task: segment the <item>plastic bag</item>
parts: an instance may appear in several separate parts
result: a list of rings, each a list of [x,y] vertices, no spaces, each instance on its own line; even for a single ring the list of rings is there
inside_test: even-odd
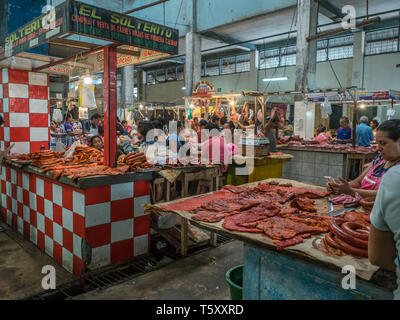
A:
[[[93,92],[90,86],[88,85],[84,85],[83,84],[81,93],[82,95],[82,107],[87,108],[90,110],[98,109],[97,108],[95,97]]]
[[[52,121],[55,121],[56,123],[60,123],[64,120],[63,119],[62,113],[60,109],[56,109],[56,107],[53,112]]]
[[[327,98],[325,98],[325,100],[320,106],[321,112],[322,116],[321,114],[322,119],[327,119],[332,113],[331,103],[329,102]]]
[[[64,157],[65,158],[72,158],[76,147],[82,144],[78,141],[75,141],[67,151],[65,152]]]

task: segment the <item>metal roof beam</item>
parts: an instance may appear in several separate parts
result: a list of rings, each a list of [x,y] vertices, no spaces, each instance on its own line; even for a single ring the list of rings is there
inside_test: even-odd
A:
[[[342,13],[342,10],[333,4],[328,0],[319,0],[319,12],[329,18],[335,21],[340,19],[344,17],[346,15]]]
[[[213,31],[203,31],[205,32],[200,32],[201,36],[214,40],[216,40],[224,42],[228,44],[234,44],[240,42],[240,40],[224,35],[218,33]],[[257,49],[257,46],[253,44],[249,43],[244,43],[237,46],[242,47],[247,51],[253,51]]]

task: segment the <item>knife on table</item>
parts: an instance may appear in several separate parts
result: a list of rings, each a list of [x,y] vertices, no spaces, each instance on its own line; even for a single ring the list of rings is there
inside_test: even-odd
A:
[[[334,207],[332,203],[328,200],[327,199],[328,205],[328,211],[327,215],[330,216],[338,216],[346,212],[354,211],[355,210],[354,206],[353,208],[346,208],[334,210]]]

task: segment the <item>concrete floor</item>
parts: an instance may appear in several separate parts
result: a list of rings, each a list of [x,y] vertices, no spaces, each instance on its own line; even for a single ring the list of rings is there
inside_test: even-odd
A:
[[[42,267],[46,265],[51,265],[55,267],[56,271],[56,285],[72,281],[74,276],[56,264],[50,257],[43,253],[35,246],[6,225],[0,221],[0,226],[6,230],[0,233],[0,300],[8,300],[23,299],[41,292],[45,291],[41,285],[42,280],[45,275],[41,273]]]
[[[225,273],[230,268],[243,263],[243,243],[238,241],[232,241],[216,248],[170,263],[158,270],[148,273],[126,282],[103,290],[93,291],[77,296],[73,299],[82,300],[206,300],[230,300],[229,288],[225,279]],[[16,300],[26,298],[44,291],[41,285],[42,280],[45,275],[41,273],[42,267],[46,265],[53,265],[56,270],[56,286],[71,281],[75,278],[68,272],[58,265],[48,256],[42,252],[34,245],[0,221],[0,226],[6,231],[0,232],[0,300]]]
[[[174,262],[158,270],[145,274],[127,282],[102,290],[89,292],[75,297],[74,299],[81,300],[217,300],[229,300],[230,296],[229,287],[225,279],[225,274],[228,269],[243,263],[243,243],[238,241],[233,241],[218,247]]]

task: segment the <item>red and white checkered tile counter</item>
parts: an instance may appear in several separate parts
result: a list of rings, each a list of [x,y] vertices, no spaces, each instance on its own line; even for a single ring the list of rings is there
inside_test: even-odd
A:
[[[23,170],[8,166],[3,166],[1,173],[1,215],[3,220],[49,255],[67,270],[77,276],[83,273],[86,265],[91,269],[123,261],[148,252],[150,241],[150,216],[144,212],[144,204],[150,203],[150,181],[138,181],[91,188],[83,190],[45,178]]]
[[[48,150],[48,145],[50,133],[49,115],[50,113],[49,90],[49,77],[47,73],[37,73],[20,70],[6,69],[0,69],[0,114],[4,120],[4,126],[0,127],[0,144],[1,150],[5,150],[11,143],[15,143],[12,153],[26,153],[38,151],[43,144]]]

